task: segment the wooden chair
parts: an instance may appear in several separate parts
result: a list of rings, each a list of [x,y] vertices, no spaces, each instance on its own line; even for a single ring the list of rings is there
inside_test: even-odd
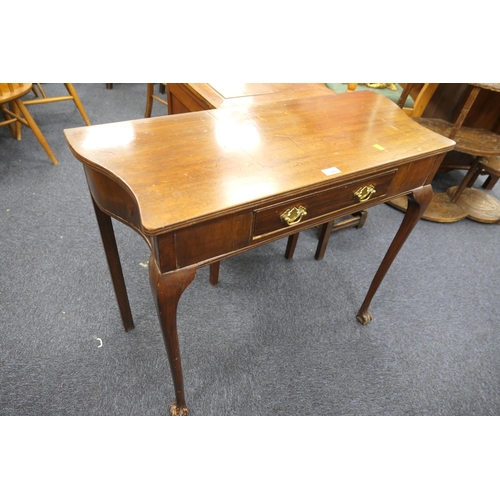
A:
[[[159,102],[168,107],[168,101],[156,95],[154,91],[154,83],[147,83],[147,91],[146,102],[145,119],[151,116],[152,109],[153,105],[153,101],[155,100]],[[166,83],[160,83],[160,93],[165,94]]]
[[[159,96],[155,95],[154,83],[147,83],[146,98],[145,118],[151,117],[152,109],[154,100],[159,102],[168,107],[168,103],[166,99],[164,99]],[[159,83],[159,89],[161,94],[165,94],[166,83]],[[113,84],[106,84],[106,89],[113,89]]]
[[[399,85],[400,93],[395,93],[394,99],[391,95],[391,99],[395,102],[405,111],[408,116],[416,117],[420,117],[436,90],[439,84],[433,83],[429,83],[425,84],[414,99],[412,97],[412,92],[417,84],[409,84],[403,83]],[[348,83],[347,86],[346,92],[350,92],[355,91],[358,87],[359,83]],[[384,88],[380,89],[370,87],[366,87],[366,90],[372,90],[387,96],[387,93]],[[404,107],[408,102],[410,103],[410,107]],[[399,98],[396,101],[395,97]]]
[[[30,128],[41,145],[49,157],[53,164],[58,164],[57,160],[51,149],[39,128],[29,112],[21,98],[32,90],[32,83],[0,83],[0,108],[5,120],[0,122],[0,126],[8,125],[13,135],[17,140],[21,140],[21,124]]]
[[[51,103],[72,100],[75,104],[83,119],[86,125],[90,127],[90,122],[82,103],[72,83],[64,83],[69,95],[49,97],[46,94],[41,84],[37,83],[32,86],[36,97],[37,98],[23,101],[26,106],[30,105]],[[37,94],[40,92],[41,96]]]
[[[415,85],[416,84],[404,84],[403,91],[397,103],[400,108],[409,116],[413,118],[420,118],[428,105],[439,85],[438,83],[425,83],[414,99],[411,107],[406,107],[407,102]]]

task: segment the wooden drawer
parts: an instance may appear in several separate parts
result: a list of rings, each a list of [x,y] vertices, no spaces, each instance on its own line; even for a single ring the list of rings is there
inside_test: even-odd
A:
[[[397,170],[393,170],[384,174],[368,178],[345,185],[333,188],[317,193],[300,197],[275,205],[254,211],[254,220],[253,237],[257,237],[293,226],[299,227],[301,223],[307,222],[345,208],[352,206],[354,211],[363,209],[364,201],[371,201],[384,197]],[[367,200],[361,201],[355,193],[362,188],[369,188],[359,193],[361,197],[366,196]],[[289,222],[285,221],[287,211],[291,211],[288,215]],[[368,196],[369,189],[373,192]]]

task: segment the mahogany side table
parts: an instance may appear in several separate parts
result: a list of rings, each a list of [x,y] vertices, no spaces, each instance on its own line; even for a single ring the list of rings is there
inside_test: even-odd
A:
[[[385,202],[400,195],[408,195],[409,208],[371,284],[357,315],[360,324],[367,324],[373,318],[368,308],[387,271],[432,197],[431,181],[445,154],[454,148],[454,142],[415,123],[395,104],[372,91],[341,94],[332,93],[298,99],[196,112],[64,130],[71,152],[82,162],[95,210],[125,330],[134,327],[111,221],[111,216],[136,230],[150,247],[149,273],[151,287],[171,369],[175,394],[170,410],[173,415],[187,415],[179,341],[176,321],[178,300],[195,277],[198,268],[301,231]]]

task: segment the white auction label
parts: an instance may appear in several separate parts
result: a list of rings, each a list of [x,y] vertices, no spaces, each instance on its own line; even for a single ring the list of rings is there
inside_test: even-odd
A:
[[[321,170],[323,173],[328,176],[342,172],[336,167],[329,167],[331,168]]]

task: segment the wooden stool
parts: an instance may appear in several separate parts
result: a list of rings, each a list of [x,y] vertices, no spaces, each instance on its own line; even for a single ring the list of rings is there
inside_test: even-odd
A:
[[[418,123],[435,132],[452,139],[456,142],[455,150],[472,156],[473,160],[468,172],[459,186],[448,189],[446,193],[435,193],[432,201],[422,218],[438,222],[455,222],[467,217],[480,222],[498,222],[500,218],[500,211],[497,219],[497,200],[491,195],[484,193],[480,195],[470,190],[472,185],[480,173],[484,171],[489,158],[495,158],[500,156],[500,135],[485,129],[463,126],[464,122],[472,107],[481,89],[486,89],[490,91],[500,92],[500,84],[486,84],[472,83],[469,87],[465,96],[464,103],[454,123],[436,118],[422,118],[421,114],[411,117]],[[395,207],[404,210],[405,200],[399,199],[390,203]],[[466,199],[459,201],[466,188],[468,189]],[[493,168],[488,171],[493,176]]]
[[[468,213],[468,218],[483,223],[496,223],[500,222],[500,201],[491,195],[481,190],[472,187],[479,175],[486,174],[497,177],[500,175],[500,157],[494,155],[494,157],[478,159],[472,166],[460,186],[454,186],[449,188],[447,192],[451,201]]]

